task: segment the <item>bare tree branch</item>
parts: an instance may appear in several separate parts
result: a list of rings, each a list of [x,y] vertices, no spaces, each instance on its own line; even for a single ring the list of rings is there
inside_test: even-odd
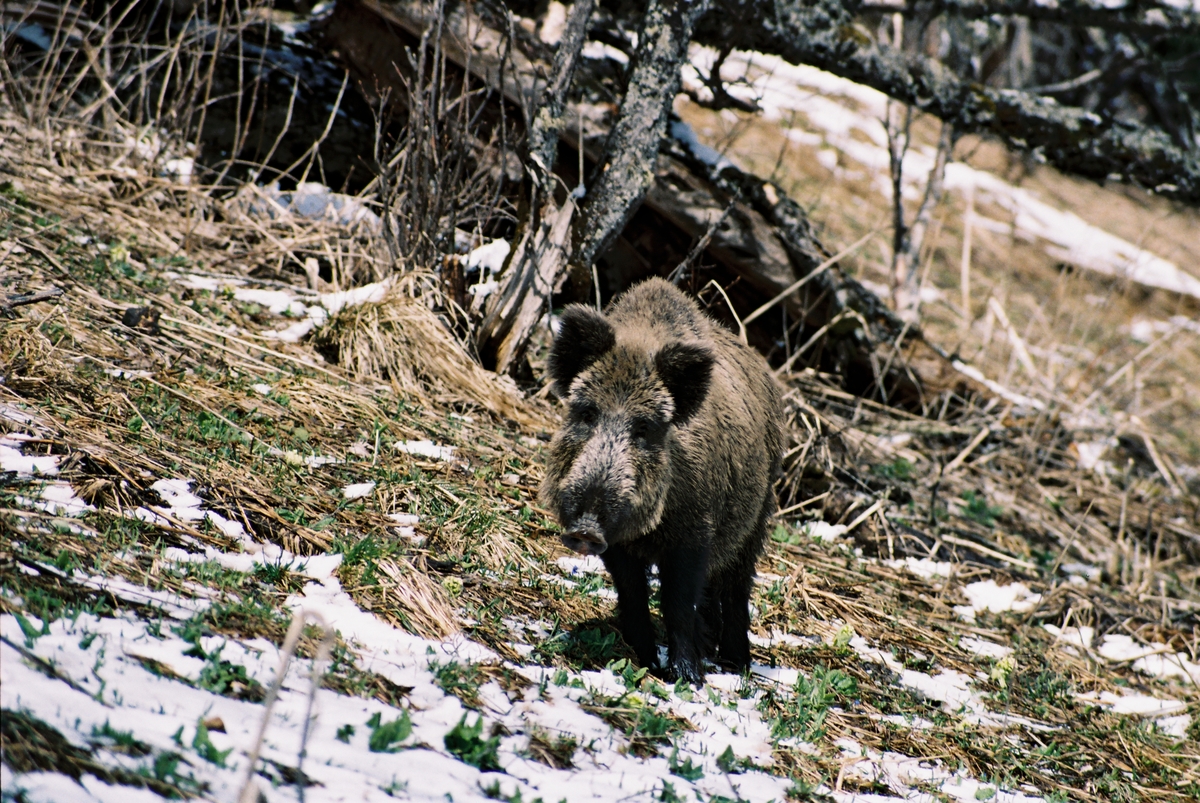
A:
[[[566,105],[566,98],[587,33],[588,23],[594,7],[594,0],[576,0],[572,5],[565,29],[554,56],[550,80],[543,89],[536,118],[531,125],[528,136],[528,143],[531,156],[536,155],[541,161],[540,167],[545,170],[552,170],[555,164],[559,134],[564,125],[563,116]]]
[[[920,206],[911,227],[903,227],[903,209],[900,166],[896,163],[894,171],[896,193],[893,198],[893,204],[901,223],[901,228],[896,237],[892,268],[893,298],[897,312],[904,320],[915,321],[919,298],[916,272],[933,210],[940,203],[944,190],[945,169],[955,141],[953,126],[948,123],[942,123],[935,160],[927,178],[926,189]]]
[[[488,312],[476,335],[481,356],[501,373],[509,372],[517,363],[565,268],[570,252],[570,227],[576,210],[575,199],[571,196],[561,208],[555,201],[555,179],[553,171],[566,102],[594,5],[594,0],[576,0],[554,58],[549,80],[543,88],[528,134],[530,162],[531,194],[524,232],[510,258],[503,287],[489,302]]]
[[[811,65],[873,88],[951,123],[958,134],[983,133],[996,135],[1011,147],[1029,152],[1064,171],[1097,180],[1119,177],[1168,197],[1200,205],[1200,155],[1177,146],[1166,132],[1104,118],[1081,109],[1061,106],[1051,99],[1013,90],[994,89],[961,79],[930,59],[877,44],[854,26],[849,12],[836,0],[821,0],[785,5],[766,0],[720,0],[696,26],[696,41],[718,48],[727,46],[775,54],[792,63]]]
[[[707,7],[707,0],[649,0],[644,17],[627,89],[608,139],[597,177],[581,206],[572,261],[573,271],[586,274],[595,258],[612,244],[645,197],[655,180],[654,170],[672,102],[680,86],[680,68],[684,62],[695,22]]]
[[[851,10],[926,16],[948,13],[971,19],[993,16],[1020,16],[1035,20],[1151,34],[1185,34],[1200,31],[1200,15],[1187,8],[1155,0],[1134,0],[1122,6],[1108,7],[1084,0],[1059,0],[1052,4],[1042,0],[919,0],[912,2],[881,0],[866,0],[860,4],[846,3]]]

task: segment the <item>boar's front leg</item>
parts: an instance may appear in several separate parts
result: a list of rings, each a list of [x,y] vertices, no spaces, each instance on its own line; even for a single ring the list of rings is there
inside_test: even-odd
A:
[[[647,669],[657,669],[657,652],[648,604],[647,567],[645,563],[631,554],[619,545],[613,545],[600,555],[614,582],[618,596],[618,612],[621,631],[626,643],[634,650],[640,664]]]
[[[704,677],[701,666],[703,655],[700,646],[698,609],[702,600],[709,559],[708,548],[692,546],[669,549],[658,562],[661,585],[661,606],[668,639],[669,672],[676,679],[698,686],[704,685]]]

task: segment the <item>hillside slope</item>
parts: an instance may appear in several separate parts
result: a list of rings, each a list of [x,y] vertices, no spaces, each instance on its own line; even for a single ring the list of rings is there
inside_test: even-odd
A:
[[[0,637],[4,800],[235,799],[250,774],[260,800],[570,800],[1194,800],[1200,793],[1195,499],[1159,476],[1153,433],[1097,451],[1046,416],[1000,404],[935,421],[856,401],[813,372],[791,377],[792,471],[786,481],[806,499],[778,521],[754,591],[754,671],[743,677],[712,673],[704,689],[665,685],[632,666],[613,625],[613,591],[598,563],[565,553],[535,498],[555,408],[477,370],[428,308],[438,280],[419,271],[388,285],[320,293],[286,281],[278,266],[319,251],[335,262],[378,258],[370,226],[256,216],[248,206],[203,195],[166,167],[180,155],[131,131],[125,158],[115,160],[70,128],[32,129],[8,112],[0,121],[0,255],[5,295],[59,286],[62,298],[16,307],[0,324]],[[365,379],[325,360],[391,353],[390,383]],[[1078,467],[1081,452],[1114,461],[1119,448],[1138,458],[1110,473]]]

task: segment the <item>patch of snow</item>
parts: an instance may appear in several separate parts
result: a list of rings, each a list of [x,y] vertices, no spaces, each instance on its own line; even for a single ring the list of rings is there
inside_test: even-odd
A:
[[[19,479],[54,476],[58,473],[59,455],[40,455],[28,456],[23,454],[22,445],[33,438],[29,434],[9,433],[0,438],[0,472],[14,472]],[[75,517],[96,509],[78,496],[69,482],[58,480],[31,483],[37,490],[36,498],[17,494],[16,501],[23,506],[44,511],[56,516]]]
[[[725,155],[710,147],[700,142],[690,125],[681,120],[674,119],[670,122],[669,129],[671,137],[683,144],[692,154],[695,158],[708,165],[715,167],[718,172],[734,165]],[[714,222],[721,213],[715,213]]]
[[[593,40],[588,40],[580,51],[583,58],[598,60],[610,59],[621,65],[627,64],[629,60],[628,56],[620,50],[610,45]]]
[[[1200,664],[1188,660],[1187,653],[1174,651],[1165,644],[1142,645],[1134,641],[1132,637],[1124,634],[1108,634],[1095,651],[1109,662],[1131,662],[1131,666],[1134,670],[1153,677],[1168,678],[1180,678],[1200,686]]]
[[[45,511],[53,515],[68,517],[78,517],[96,509],[76,495],[70,483],[63,481],[53,481],[42,484],[37,500],[18,495],[17,501],[30,507]]]
[[[1075,453],[1077,464],[1081,469],[1101,473],[1107,473],[1104,468],[1111,467],[1112,462],[1102,459],[1109,449],[1116,446],[1118,442],[1113,438],[1104,439],[1086,442],[1072,442],[1068,448]]]
[[[307,311],[307,305],[299,300],[293,293],[283,290],[273,290],[253,288],[235,289],[233,293],[236,299],[245,303],[253,303],[265,308],[274,315],[281,315],[285,314],[296,317],[305,315]]]
[[[802,533],[811,538],[820,540],[824,542],[834,541],[842,537],[848,530],[847,525],[835,524],[830,524],[822,520],[814,520],[802,524],[799,528]]]
[[[267,309],[272,315],[284,315],[301,316],[307,313],[309,307],[298,299],[296,292],[276,289],[274,290],[246,287],[247,281],[241,279],[226,277],[219,278],[192,274],[181,275],[168,273],[167,276],[174,278],[177,283],[189,289],[207,291],[215,293],[227,292],[237,301],[256,304]]]
[[[289,597],[285,607],[292,609],[301,608],[321,614],[327,624],[340,632],[343,637],[370,648],[368,666],[363,667],[369,671],[380,671],[373,664],[393,664],[399,659],[418,660],[423,667],[431,660],[453,659],[475,663],[484,662],[499,662],[499,657],[493,651],[461,636],[455,636],[440,642],[411,635],[392,626],[360,608],[344,590],[336,577],[331,576],[318,583],[308,583],[301,593]]]
[[[350,484],[342,489],[343,498],[347,500],[352,500],[361,498],[367,496],[373,492],[376,486],[375,481],[368,481],[366,482]]]
[[[27,437],[10,434],[0,437],[0,471],[15,472],[18,478],[29,478],[35,476],[52,476],[58,474],[58,467],[59,457],[55,455],[33,456],[27,456],[23,454],[20,444],[26,441]]]
[[[1180,714],[1161,718],[1154,720],[1155,725],[1163,734],[1179,739],[1184,739],[1188,737],[1188,731],[1191,724],[1191,716],[1187,714]]]
[[[950,562],[932,560],[928,558],[920,558],[909,557],[902,559],[881,561],[885,565],[895,569],[904,568],[912,574],[925,579],[931,579],[936,577],[945,578],[953,577],[957,564]]]
[[[884,665],[893,672],[899,673],[905,669],[902,664],[895,660],[891,654],[872,645],[862,636],[854,635],[849,642],[849,647],[855,651],[859,656],[867,660]]]
[[[572,589],[578,589],[579,587],[577,582],[558,575],[544,573],[540,575],[540,579],[550,584]],[[615,590],[606,587],[602,587],[588,593],[593,596],[609,601],[615,602],[618,599]]]
[[[863,166],[874,177],[877,190],[891,195],[887,138],[881,121],[886,117],[887,98],[883,93],[806,65],[793,65],[774,55],[734,51],[724,61],[721,74],[732,96],[757,104],[767,120],[791,120],[795,111],[803,114],[809,127],[820,131],[826,144]],[[1012,216],[1011,222],[993,221],[976,214],[977,225],[1043,242],[1047,256],[1085,269],[1200,298],[1200,280],[1181,270],[1177,265],[1039,199],[1031,190],[1016,187],[991,173],[953,162],[946,166],[944,186],[950,190],[975,193],[976,202],[998,205]],[[935,148],[915,145],[906,152],[903,168],[905,197],[918,197],[936,157]],[[716,50],[693,44],[682,75],[684,86],[702,93],[706,91],[705,80],[716,60]],[[818,156],[827,162],[836,165],[842,160]]]
[[[561,39],[565,29],[567,13],[566,6],[556,0],[550,0],[538,34],[540,40],[549,45],[557,45]]]
[[[1167,321],[1135,318],[1129,326],[1130,335],[1132,339],[1147,344],[1155,340],[1160,336],[1168,334],[1178,330],[1185,330],[1200,334],[1200,321],[1192,320],[1180,314],[1172,317]]]
[[[764,637],[752,632],[749,635],[750,642],[755,645],[766,648],[772,648],[778,646],[782,646],[803,649],[810,649],[821,646],[822,642],[818,637],[805,637],[783,632],[777,629],[772,629],[769,636]]]
[[[978,800],[989,800],[998,803],[1041,803],[1042,799],[1015,792],[1003,790],[968,777],[962,770],[951,772],[938,760],[917,759],[893,752],[880,753],[848,738],[837,739],[836,745],[842,750],[841,763],[845,777],[864,779],[870,783],[884,785],[903,800],[922,802],[950,798],[972,803]],[[839,803],[892,803],[898,798],[858,793],[835,793],[832,797]],[[932,795],[925,790],[936,789],[938,794]]]
[[[384,300],[393,283],[391,278],[343,291],[320,294],[319,298],[321,307],[330,315],[335,315],[344,308],[356,306],[368,303],[378,303]]]
[[[499,273],[511,250],[510,243],[502,238],[498,238],[476,248],[466,255],[466,267],[468,271],[475,270],[481,270],[486,276],[493,276]]]
[[[1010,655],[1014,650],[1010,647],[972,637],[963,637],[959,639],[958,646],[978,656],[1000,660]]]
[[[424,543],[425,537],[416,535],[415,526],[419,521],[419,516],[414,514],[400,513],[387,514],[387,518],[391,519],[395,524],[395,528],[398,534],[402,537],[410,540],[419,545]]]
[[[1187,708],[1187,704],[1177,700],[1161,699],[1147,695],[1137,694],[1118,695],[1104,690],[1098,694],[1092,693],[1076,695],[1076,699],[1083,703],[1097,705],[1107,708],[1115,714],[1138,717],[1153,720],[1157,728],[1164,733],[1175,738],[1186,738],[1191,721],[1190,715],[1183,713]]]
[[[1117,714],[1145,717],[1160,717],[1186,710],[1188,704],[1174,700],[1164,700],[1147,695],[1137,694],[1119,695],[1106,691],[1096,694],[1084,694],[1077,697],[1080,701],[1103,706]]]
[[[361,224],[371,231],[380,231],[382,224],[381,219],[358,198],[334,192],[319,182],[300,183],[294,191],[286,192],[280,190],[277,182],[264,186],[245,185],[235,196],[234,203],[249,215],[274,221],[285,221],[294,217],[333,223],[340,226],[351,227]]]
[[[490,279],[471,286],[467,288],[467,293],[474,297],[474,302],[481,302],[489,296],[499,288],[499,282],[494,279]]]
[[[438,460],[451,460],[456,447],[435,444],[432,440],[405,440],[394,445],[394,449],[412,455]]]
[[[316,328],[316,322],[310,313],[317,308],[309,307],[310,317],[292,324],[281,330],[275,330],[261,333],[263,338],[269,340],[275,340],[285,343],[298,343]]]
[[[1033,593],[1027,586],[1020,582],[1002,586],[998,585],[994,580],[990,579],[969,584],[961,590],[971,603],[965,606],[955,606],[954,611],[965,621],[974,621],[976,614],[982,611],[997,613],[1010,611],[1019,612],[1026,612],[1034,608],[1041,600],[1041,595]]]
[[[190,157],[184,157],[180,158],[174,158],[166,160],[164,164],[163,175],[184,185],[190,185],[195,166],[194,160]]]
[[[567,576],[573,576],[585,574],[594,574],[607,575],[607,570],[601,558],[592,554],[581,558],[565,556],[557,559],[556,564]]]
[[[274,544],[266,543],[257,552],[229,553],[208,546],[201,554],[170,546],[162,552],[162,559],[169,563],[197,563],[214,562],[229,570],[250,573],[263,566],[278,566],[286,569],[290,572],[317,580],[323,580],[333,575],[342,562],[342,555],[336,554],[299,557]]]
[[[102,372],[117,379],[149,378],[153,376],[152,372],[144,370],[139,370],[115,368],[106,368]]]
[[[1079,576],[1088,581],[1094,581],[1100,579],[1103,571],[1098,567],[1081,563],[1070,562],[1061,564],[1060,569],[1063,573],[1069,576]]]
[[[318,327],[324,326],[332,316],[344,309],[369,303],[380,303],[385,299],[394,281],[390,278],[344,291],[324,293],[318,297],[318,303],[307,306],[305,311],[306,317],[281,330],[263,333],[262,337],[291,343],[298,342]]]
[[[207,609],[211,603],[205,598],[189,598],[171,591],[149,589],[119,577],[88,576],[77,570],[73,574],[76,582],[85,587],[107,592],[118,598],[134,604],[147,606],[158,609],[174,619],[185,620]],[[202,592],[206,590],[194,586],[192,590]]]
[[[39,423],[37,419],[31,414],[13,405],[7,404],[0,404],[0,419],[11,421],[23,425],[35,425]]]
[[[344,463],[342,459],[329,456],[315,455],[303,455],[294,450],[283,450],[276,447],[270,447],[267,452],[271,456],[280,458],[287,464],[298,467],[303,466],[311,468],[315,468],[327,465],[334,465]]]
[[[274,391],[271,385],[264,383],[256,383],[251,385],[251,389],[263,396],[268,396]]]
[[[1074,654],[1087,654],[1091,649],[1094,637],[1094,627],[1086,626],[1061,628],[1050,624],[1044,624],[1043,629],[1055,636],[1056,640],[1066,644],[1066,650]]]
[[[260,545],[250,539],[241,523],[227,519],[217,512],[200,510],[204,500],[190,491],[192,480],[178,479],[162,479],[154,482],[151,486],[164,502],[165,507],[138,508],[134,512],[135,517],[151,523],[159,523],[161,513],[185,522],[207,521],[224,535],[242,544],[244,548],[255,548]]]

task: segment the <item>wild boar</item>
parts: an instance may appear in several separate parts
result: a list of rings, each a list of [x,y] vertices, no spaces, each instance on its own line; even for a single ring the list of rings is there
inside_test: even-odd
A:
[[[661,588],[661,606],[668,642],[667,677],[701,685],[703,660],[710,657],[729,669],[744,671],[749,667],[749,596],[775,502],[772,484],[780,468],[783,439],[780,395],[763,357],[702,312],[697,303],[663,279],[652,278],[631,288],[611,304],[606,315],[579,304],[566,307],[548,359],[548,375],[567,409],[563,425],[553,440],[540,499],[563,526],[562,542],[577,553],[600,555],[618,593],[618,617],[623,635],[643,666],[658,669],[658,655],[648,605],[647,567],[657,564]]]

